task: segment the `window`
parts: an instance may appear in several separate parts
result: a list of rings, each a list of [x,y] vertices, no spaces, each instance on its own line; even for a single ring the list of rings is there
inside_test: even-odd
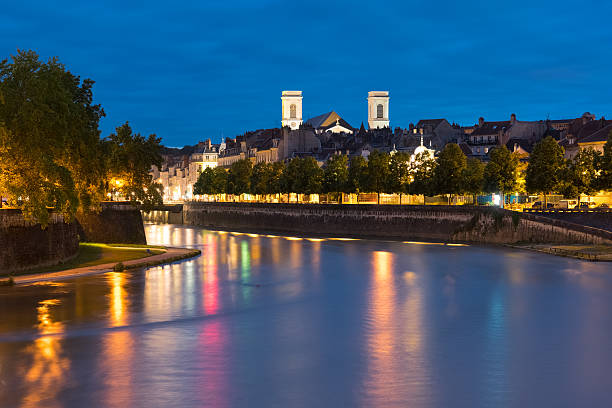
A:
[[[377,118],[382,119],[383,117],[383,109],[384,109],[382,104],[378,104],[377,107]]]
[[[290,107],[290,118],[296,118],[296,106],[295,104],[291,104]]]

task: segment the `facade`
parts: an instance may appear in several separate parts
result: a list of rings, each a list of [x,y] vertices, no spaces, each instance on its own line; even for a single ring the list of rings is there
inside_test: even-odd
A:
[[[302,91],[283,91],[281,96],[282,104],[282,119],[281,123],[282,127],[287,126],[294,130],[299,128],[302,123]]]
[[[599,152],[603,154],[604,150],[604,146],[612,133],[612,124],[608,124],[597,131],[586,137],[578,142],[580,150],[588,149],[592,149]]]
[[[193,186],[204,169],[216,167],[219,153],[219,146],[211,143],[208,139],[205,143],[198,143],[198,147],[194,153],[179,156],[165,155],[162,170],[153,166],[151,173],[153,180],[161,185],[163,189],[163,198],[164,202],[180,201],[193,198]]]
[[[370,129],[390,128],[389,111],[389,91],[370,91],[368,94],[368,125]]]

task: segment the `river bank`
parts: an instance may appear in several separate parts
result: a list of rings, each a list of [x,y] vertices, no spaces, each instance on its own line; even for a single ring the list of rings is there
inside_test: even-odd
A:
[[[103,273],[110,272],[116,269],[117,262],[111,262],[102,264],[69,269],[58,271],[27,274],[11,277],[15,285],[35,283],[41,281],[52,281],[76,277]],[[199,250],[184,248],[167,247],[156,249],[164,253],[146,256],[121,262],[126,270],[140,268],[155,266],[175,262],[180,260],[187,259],[197,256],[201,253]],[[7,285],[7,279],[2,282]]]

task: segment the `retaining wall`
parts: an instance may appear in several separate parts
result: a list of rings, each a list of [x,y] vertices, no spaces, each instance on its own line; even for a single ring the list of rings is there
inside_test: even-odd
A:
[[[589,211],[556,210],[552,211],[530,211],[529,214],[539,215],[547,218],[551,218],[569,222],[593,227],[606,230],[612,232],[612,211],[607,211],[595,210]]]
[[[491,207],[451,206],[407,206],[296,204],[216,203],[192,202],[184,205],[183,222],[189,224],[213,228],[243,231],[298,233],[312,235],[328,235],[395,239],[502,244],[525,243],[581,243],[612,244],[612,232],[529,214],[524,214]]]
[[[76,255],[78,251],[79,236],[76,223],[65,223],[61,215],[53,213],[47,228],[43,230],[39,224],[35,224],[25,221],[20,210],[12,209],[0,209],[0,274],[12,272],[35,267],[53,265],[68,260]]]
[[[146,237],[141,213],[139,209],[129,204],[103,203],[101,213],[82,214],[77,215],[77,219],[79,227],[79,234],[83,242],[112,243],[135,244],[146,244]]]

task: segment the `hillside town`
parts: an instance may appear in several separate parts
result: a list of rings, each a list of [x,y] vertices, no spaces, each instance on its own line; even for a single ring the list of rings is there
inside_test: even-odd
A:
[[[467,158],[476,158],[486,163],[492,148],[503,146],[520,155],[522,161],[528,161],[534,145],[551,135],[564,149],[566,159],[572,159],[581,150],[590,148],[601,153],[612,129],[612,121],[587,112],[576,118],[522,121],[513,113],[505,120],[490,121],[481,116],[473,126],[462,126],[445,118],[421,119],[405,128],[393,127],[390,117],[390,96],[388,91],[369,91],[367,99],[367,127],[363,122],[356,128],[334,110],[304,120],[302,115],[303,107],[303,96],[301,91],[283,91],[281,97],[281,116],[280,127],[250,131],[232,138],[227,138],[220,143],[212,143],[210,139],[182,148],[165,148],[162,168],[153,167],[151,174],[154,180],[163,187],[163,197],[165,202],[191,200],[194,196],[193,186],[204,169],[217,167],[228,168],[239,160],[248,159],[254,164],[262,163],[286,162],[296,157],[313,157],[321,167],[334,155],[359,156],[367,159],[372,151],[391,153],[401,152],[413,156],[424,151],[435,157],[449,143],[456,143]]]

